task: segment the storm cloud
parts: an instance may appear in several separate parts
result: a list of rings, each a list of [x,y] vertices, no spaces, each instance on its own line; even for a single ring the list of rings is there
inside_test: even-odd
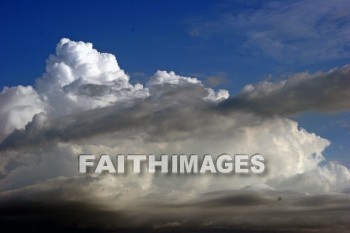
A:
[[[30,230],[38,232],[43,232],[48,229],[58,232],[63,230],[69,232],[104,232],[127,231],[158,232],[181,232],[185,229],[189,232],[209,232],[216,230],[224,232],[348,232],[350,227],[347,220],[350,216],[349,196],[344,194],[326,194],[310,196],[290,191],[279,191],[266,189],[252,190],[244,188],[240,190],[221,191],[206,193],[185,202],[171,204],[162,198],[150,195],[141,197],[134,203],[121,210],[113,210],[108,203],[84,202],[77,200],[63,201],[58,193],[54,192],[27,190],[21,192],[26,195],[25,200],[13,197],[19,193],[11,193],[12,198],[8,197],[9,193],[2,194],[2,200],[7,200],[0,203],[1,208],[0,219],[2,226],[7,226],[15,230]],[[51,199],[44,199],[38,203],[36,195],[40,196],[50,195]]]
[[[47,59],[46,70],[33,86],[4,88],[0,95],[0,175],[0,185],[1,223],[7,226],[17,226],[25,228],[26,224],[33,224],[33,230],[52,225],[57,229],[71,230],[112,231],[118,230],[173,231],[188,229],[195,232],[216,229],[239,232],[279,231],[302,232],[328,232],[335,227],[339,232],[346,231],[349,227],[345,220],[349,214],[349,202],[350,173],[348,168],[334,161],[327,161],[322,154],[330,141],[300,127],[296,121],[286,118],[290,115],[310,111],[330,112],[349,110],[349,70],[348,66],[314,74],[297,74],[284,81],[248,85],[237,95],[231,96],[227,90],[215,90],[205,86],[198,78],[181,76],[172,71],[157,71],[144,84],[134,83],[120,67],[114,55],[96,51],[91,43],[77,42],[64,38],[57,44],[55,53]],[[267,171],[263,174],[250,176],[228,175],[191,175],[185,176],[150,174],[128,174],[120,176],[108,174],[83,176],[78,173],[78,155],[83,154],[192,154],[217,156],[224,153],[233,154],[262,154],[266,160]]]

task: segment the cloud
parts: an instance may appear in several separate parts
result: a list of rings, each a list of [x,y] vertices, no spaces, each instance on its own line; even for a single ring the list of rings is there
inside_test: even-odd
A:
[[[222,107],[233,110],[243,110],[256,112],[262,114],[266,114],[271,115],[276,114],[284,116],[288,115],[301,113],[307,111],[333,112],[350,110],[350,68],[348,65],[343,67],[333,69],[328,72],[320,72],[313,74],[303,73],[294,75],[286,80],[275,82],[263,82],[252,85],[246,85],[239,94],[222,103]]]
[[[350,185],[350,174],[348,169],[339,163],[324,161],[323,152],[331,142],[299,127],[297,122],[286,118],[287,115],[310,110],[335,111],[347,109],[348,67],[338,68],[327,73],[299,74],[279,83],[263,83],[247,86],[237,95],[230,98],[227,90],[215,90],[205,86],[198,78],[178,76],[175,72],[158,71],[144,84],[132,84],[128,75],[119,67],[114,55],[99,52],[93,48],[91,43],[78,42],[62,39],[57,46],[55,54],[49,57],[45,73],[37,81],[35,86],[5,88],[0,95],[0,111],[2,135],[0,143],[0,201],[13,216],[19,216],[16,221],[9,220],[3,212],[0,221],[10,225],[32,217],[38,225],[52,221],[65,229],[94,229],[113,230],[119,228],[160,229],[175,228],[198,229],[222,226],[244,232],[245,226],[252,226],[251,231],[264,229],[270,223],[277,229],[303,230],[312,229],[320,230],[315,220],[323,222],[322,228],[331,229],[340,220],[339,230],[347,229],[347,225],[342,223],[340,203],[347,200],[347,190]],[[215,157],[223,153],[262,154],[266,160],[267,171],[263,175],[249,176],[225,175],[162,176],[155,174],[82,176],[78,174],[77,163],[79,154],[140,154],[211,154]],[[310,203],[325,200],[325,205],[302,207],[297,201],[309,200],[307,195],[312,196]],[[84,214],[71,216],[83,203],[88,203]],[[43,215],[33,215],[38,206],[44,206]],[[336,214],[327,221],[332,205]],[[280,217],[281,213],[292,217],[290,221]],[[301,213],[311,213],[312,217],[305,219]],[[91,221],[89,216],[99,216],[104,216]],[[204,196],[200,194],[219,191],[218,195],[211,193]],[[281,194],[283,202],[277,201]],[[324,200],[319,195],[327,195]],[[225,194],[224,189],[232,190]],[[310,93],[319,93],[315,97]]]
[[[18,193],[8,193],[2,194],[0,204],[1,208],[0,219],[2,226],[7,226],[13,229],[32,229],[34,226],[36,231],[48,230],[46,229],[89,232],[93,230],[101,232],[112,232],[118,230],[140,230],[147,232],[171,231],[175,232],[184,230],[198,232],[205,232],[217,229],[230,232],[260,232],[267,229],[271,232],[347,232],[350,226],[346,220],[349,216],[349,195],[341,194],[327,194],[311,196],[294,192],[280,191],[249,191],[245,190],[227,191],[221,191],[199,195],[185,202],[170,204],[162,199],[144,201],[149,197],[139,198],[136,202],[123,209],[111,209],[109,203],[83,202],[79,200],[66,200],[58,198],[56,194],[43,190],[39,192],[34,189],[30,192],[22,190],[22,195],[26,195],[25,199],[18,199]],[[37,196],[52,197],[48,200],[45,198],[37,202]]]
[[[323,192],[342,190],[349,179],[347,168],[337,178],[340,182],[327,183],[331,176],[323,176],[324,173],[336,174],[336,172],[319,165],[324,159],[322,152],[330,143],[326,140],[299,128],[297,123],[291,120],[279,117],[266,117],[253,112],[260,112],[250,107],[263,105],[246,103],[239,105],[232,105],[233,100],[247,96],[265,101],[268,109],[272,106],[278,113],[277,100],[284,99],[282,107],[290,102],[300,104],[297,100],[267,95],[276,93],[281,95],[285,93],[293,97],[293,92],[301,90],[310,93],[322,88],[327,83],[335,83],[327,87],[333,91],[324,91],[329,95],[334,92],[333,103],[337,106],[338,95],[343,92],[336,91],[336,87],[346,88],[346,68],[323,74],[297,76],[277,84],[259,84],[255,87],[246,87],[238,96],[225,100],[229,95],[224,89],[218,92],[206,87],[196,78],[178,76],[173,72],[157,71],[141,90],[145,91],[146,95],[105,102],[102,106],[96,105],[95,95],[108,99],[111,94],[93,88],[93,92],[75,93],[70,106],[65,104],[67,99],[55,98],[56,104],[51,101],[49,91],[37,94],[45,106],[41,114],[31,115],[32,119],[23,129],[15,130],[0,142],[0,149],[3,155],[1,170],[3,187],[17,187],[21,184],[30,184],[40,177],[30,176],[24,167],[36,166],[39,171],[46,166],[51,167],[55,166],[49,155],[60,161],[69,160],[60,149],[63,143],[73,158],[80,152],[102,154],[107,150],[113,153],[182,153],[203,155],[209,153],[215,156],[224,153],[245,153],[250,154],[261,153],[267,158],[269,171],[265,176],[248,178],[230,177],[216,179],[209,177],[188,179],[174,178],[173,182],[186,182],[196,192],[223,188],[230,182],[232,188],[240,187],[250,182],[270,182],[279,187],[288,187],[298,174],[317,173],[306,180],[316,185],[294,185],[298,191],[305,192],[316,190]],[[97,76],[111,72],[119,81],[120,70],[113,55],[103,55],[92,48],[91,44],[63,39],[57,46],[56,55],[50,56],[51,60],[63,60],[54,64],[71,64],[69,73],[74,73],[73,78],[64,77],[64,72],[53,73],[47,72],[37,81],[39,87],[46,82],[48,90],[55,89],[63,98],[67,98],[67,94],[63,90],[85,74],[85,85],[96,85],[100,88],[113,88],[116,84],[111,80],[98,80]],[[61,175],[71,176],[75,172],[62,169],[53,174],[45,171],[40,180],[52,178]],[[99,62],[100,56],[107,58],[104,70],[92,69],[90,63]],[[45,161],[51,161],[53,165],[46,162],[38,166],[29,162],[37,156]],[[125,96],[123,92],[129,93],[130,89],[119,89],[112,92],[117,96]],[[88,104],[83,108],[78,107],[82,103],[77,100],[83,95]],[[235,110],[228,114],[221,107],[228,104]],[[154,179],[153,183],[160,187],[165,179]],[[164,186],[164,192],[172,192],[169,186]],[[309,106],[316,105],[317,101],[310,100]],[[57,113],[56,103],[63,108]],[[92,75],[84,69],[96,70]],[[244,106],[254,113],[242,111]],[[23,160],[23,153],[32,159]],[[49,77],[56,80],[49,82]],[[83,84],[76,84],[80,89]],[[124,85],[130,85],[128,80]],[[27,179],[23,180],[23,173]],[[126,75],[122,80],[127,80]],[[74,105],[78,106],[71,110]]]
[[[318,62],[349,58],[348,47],[348,36],[350,29],[349,19],[350,15],[345,9],[349,7],[349,1],[339,0],[341,1],[326,1],[321,4],[316,4],[310,1],[297,1],[281,2],[275,1],[253,2],[237,2],[233,4],[218,4],[214,14],[207,18],[201,18],[193,19],[193,24],[190,30],[190,35],[199,38],[217,38],[216,35],[222,35],[230,39],[223,42],[230,45],[232,52],[244,56],[267,58],[271,58],[278,63],[291,64],[295,63],[304,64],[312,64]]]
[[[148,89],[139,84],[132,85],[129,81],[129,76],[120,68],[114,55],[106,53],[101,53],[94,49],[91,43],[77,42],[72,41],[64,37],[56,46],[56,53],[48,58],[46,66],[46,71],[41,78],[37,80],[36,87],[37,92],[47,104],[47,113],[54,116],[58,116],[109,105],[116,102],[136,98],[142,98],[148,96]]]
[[[36,91],[30,86],[18,86],[16,87],[5,87],[0,94],[0,123],[0,140],[7,136],[16,129],[23,129],[26,124],[31,121],[34,115],[43,111],[44,105]]]

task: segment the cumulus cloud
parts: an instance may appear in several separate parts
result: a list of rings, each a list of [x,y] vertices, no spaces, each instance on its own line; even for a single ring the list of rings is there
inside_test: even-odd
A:
[[[0,140],[11,133],[16,129],[23,129],[25,125],[31,121],[34,115],[44,111],[44,105],[36,91],[30,86],[25,87],[23,86],[18,86],[16,87],[5,87],[0,94],[0,123]]]
[[[326,73],[296,75],[287,80],[276,83],[263,83],[247,86],[236,96],[230,97],[227,90],[216,90],[206,87],[198,78],[178,76],[175,72],[158,71],[144,84],[133,84],[127,74],[120,68],[114,55],[99,52],[93,48],[93,44],[62,39],[57,46],[55,54],[49,57],[45,73],[37,81],[35,86],[5,88],[0,95],[1,140],[0,145],[0,202],[14,214],[18,214],[13,208],[18,204],[20,211],[33,211],[33,202],[38,201],[47,207],[46,211],[54,220],[58,216],[50,213],[60,213],[70,209],[69,202],[78,206],[88,202],[87,213],[104,215],[108,213],[117,218],[116,224],[110,223],[109,218],[93,220],[93,226],[78,216],[76,222],[84,226],[110,229],[133,226],[150,229],[162,229],[182,227],[215,226],[235,227],[243,231],[245,225],[254,226],[258,230],[270,223],[282,228],[299,224],[304,229],[310,227],[301,219],[285,223],[278,216],[285,213],[296,218],[304,209],[292,209],[307,199],[308,195],[315,195],[316,203],[320,194],[328,195],[320,213],[306,222],[327,219],[329,207],[348,199],[346,192],[350,182],[350,171],[340,163],[324,161],[323,151],[330,144],[328,140],[300,128],[295,121],[288,119],[287,115],[309,110],[335,111],[349,108],[346,98],[348,94],[347,67],[336,69]],[[135,175],[131,174],[120,176],[116,175],[82,176],[77,173],[78,154],[141,154],[211,154],[215,157],[223,153],[262,154],[266,160],[267,171],[263,174],[252,176],[225,175],[177,176],[163,176],[151,174]],[[60,216],[63,226],[77,227],[69,221],[70,215]],[[257,216],[266,216],[266,221],[243,220],[251,214]],[[333,227],[340,218],[336,217],[330,220],[326,227]],[[202,193],[220,191],[218,196],[213,194],[202,196]],[[224,216],[247,213],[230,219]],[[226,206],[234,206],[238,211],[227,210]],[[307,207],[306,211],[314,212],[316,207]],[[59,211],[54,203],[63,203]],[[322,90],[318,97],[310,94]],[[278,201],[279,195],[283,195],[283,203]],[[185,209],[194,214],[182,214]],[[207,216],[202,215],[203,210],[210,212]],[[228,194],[222,189],[235,190]],[[333,196],[333,191],[344,196]],[[132,221],[129,216],[136,216]],[[268,209],[272,206],[274,211]]]
[[[55,54],[51,55],[47,60],[46,71],[41,78],[37,80],[36,89],[40,96],[44,99],[47,104],[47,113],[54,115],[62,115],[109,105],[115,102],[135,98],[139,98],[148,96],[148,90],[144,88],[141,84],[132,85],[129,81],[129,76],[120,68],[114,55],[106,53],[101,53],[94,49],[91,43],[76,42],[63,38],[57,45]]]

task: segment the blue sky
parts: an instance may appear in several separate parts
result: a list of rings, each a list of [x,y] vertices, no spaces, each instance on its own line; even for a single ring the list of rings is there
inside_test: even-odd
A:
[[[172,70],[181,75],[198,77],[214,87],[229,89],[232,96],[247,84],[267,80],[277,80],[284,79],[293,74],[306,71],[312,73],[342,66],[349,63],[350,53],[350,15],[348,11],[350,3],[346,1],[90,1],[8,1],[0,0],[0,42],[2,46],[1,53],[0,86],[32,85],[45,69],[45,59],[54,51],[55,45],[62,37],[91,42],[97,50],[115,54],[121,67],[129,74],[134,81],[142,82],[157,70]],[[326,151],[326,158],[338,160],[349,167],[350,116],[347,112],[330,114],[306,113],[294,117],[304,128],[330,140],[332,144]]]

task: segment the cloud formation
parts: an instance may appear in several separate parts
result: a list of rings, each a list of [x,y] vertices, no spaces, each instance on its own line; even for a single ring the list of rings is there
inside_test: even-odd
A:
[[[91,43],[78,42],[70,41],[69,39],[63,38],[57,45],[55,54],[50,56],[47,61],[46,67],[46,71],[41,78],[37,80],[36,89],[40,96],[44,99],[47,104],[47,113],[55,116],[60,115],[64,115],[80,111],[106,106],[116,102],[134,98],[139,98],[148,96],[148,91],[140,84],[131,85],[129,81],[129,76],[120,68],[114,55],[106,53],[101,53],[94,49]]]
[[[263,82],[253,85],[246,85],[239,94],[222,103],[223,108],[235,110],[239,109],[256,112],[260,114],[276,114],[284,116],[300,113],[307,111],[333,112],[350,110],[350,66],[346,66],[333,69],[328,72],[321,72],[314,74],[303,73],[294,75],[286,80],[275,82]]]
[[[336,111],[349,109],[348,101],[349,95],[348,67],[334,69],[327,73],[307,74],[298,74],[284,81],[273,83],[262,83],[246,86],[238,95],[230,97],[227,90],[215,90],[205,86],[198,78],[178,76],[175,72],[158,71],[144,84],[132,84],[127,74],[120,68],[114,55],[99,52],[93,48],[93,44],[62,39],[57,45],[55,54],[47,60],[46,72],[37,81],[35,86],[5,88],[0,95],[0,154],[0,204],[16,215],[20,212],[27,212],[29,218],[37,207],[31,202],[38,202],[47,207],[49,221],[58,218],[63,221],[61,226],[76,227],[69,219],[73,216],[55,214],[78,209],[84,203],[90,203],[86,208],[87,221],[81,219],[79,214],[75,220],[88,228],[114,229],[121,226],[110,223],[109,217],[98,219],[89,225],[90,214],[100,213],[102,217],[108,215],[118,218],[115,223],[127,228],[132,226],[149,229],[165,229],[183,226],[210,229],[221,225],[230,229],[234,227],[244,232],[245,226],[250,226],[259,231],[270,223],[280,229],[297,226],[306,231],[309,227],[317,229],[315,220],[325,222],[331,209],[338,213],[323,226],[330,229],[340,220],[341,202],[348,200],[347,190],[350,186],[350,171],[339,163],[326,161],[322,153],[331,142],[299,127],[297,123],[285,116],[310,110],[325,111]],[[265,157],[268,170],[263,175],[249,176],[222,175],[182,176],[162,176],[151,174],[118,176],[114,175],[82,176],[78,174],[77,163],[79,154],[138,154],[210,154],[217,156],[223,153],[233,154],[240,153],[251,154],[260,153]],[[321,199],[326,201],[319,206],[299,207],[300,203],[318,203]],[[317,208],[319,212],[307,220],[297,217],[302,213],[315,213]],[[282,213],[294,218],[286,223],[278,217]],[[1,212],[1,221],[7,224],[12,222]],[[342,230],[348,227],[345,223],[338,228]],[[251,220],[245,218],[250,215],[257,216]],[[203,210],[208,211],[208,216],[202,216]],[[226,217],[242,213],[233,219]],[[46,219],[39,215],[38,222]],[[283,203],[277,200],[282,195]],[[184,209],[193,215],[184,214]],[[221,190],[232,190],[228,194]],[[226,206],[236,207],[229,210]],[[136,216],[132,221],[129,216]]]

